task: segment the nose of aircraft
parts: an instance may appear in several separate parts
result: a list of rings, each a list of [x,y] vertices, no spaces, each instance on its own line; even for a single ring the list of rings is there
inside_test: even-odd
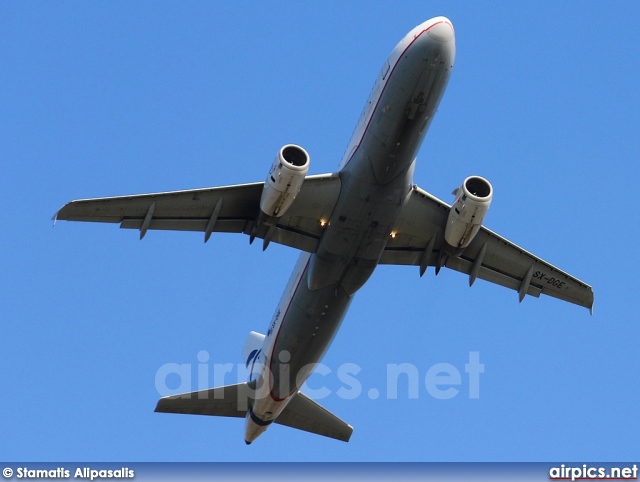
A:
[[[454,36],[454,32],[452,24],[446,17],[439,17],[434,20],[434,24],[426,31],[431,38],[440,42],[447,42],[451,40]]]

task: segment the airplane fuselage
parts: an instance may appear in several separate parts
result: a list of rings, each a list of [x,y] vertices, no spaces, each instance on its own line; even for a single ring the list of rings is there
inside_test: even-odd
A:
[[[402,39],[385,62],[363,111],[341,163],[339,173],[341,184],[340,194],[334,210],[326,224],[315,253],[302,253],[270,323],[263,347],[255,363],[259,367],[251,373],[252,381],[259,386],[246,417],[245,442],[251,443],[275,420],[312,372],[332,341],[356,292],[371,276],[393,231],[397,218],[411,190],[415,158],[446,87],[455,59],[455,41],[453,27],[445,17],[437,17],[417,26]]]

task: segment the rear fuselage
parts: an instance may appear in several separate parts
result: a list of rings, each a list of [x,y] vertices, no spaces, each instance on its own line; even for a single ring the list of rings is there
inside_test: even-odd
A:
[[[455,39],[452,25],[447,18],[438,17],[427,21],[415,28],[402,39],[385,62],[365,107],[340,165],[341,191],[335,208],[325,227],[315,254],[303,253],[300,257],[270,324],[257,364],[259,368],[252,376],[257,386],[246,420],[245,441],[249,443],[259,436],[277,417],[314,369],[333,339],[355,293],[371,276],[393,231],[397,217],[411,189],[415,158],[446,87],[455,59]]]

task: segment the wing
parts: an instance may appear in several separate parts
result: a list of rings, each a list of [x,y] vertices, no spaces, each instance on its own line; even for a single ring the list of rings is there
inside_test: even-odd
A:
[[[528,294],[537,297],[544,294],[588,308],[592,311],[594,299],[592,287],[564,272],[486,228],[482,227],[471,243],[460,256],[447,258],[444,266],[469,275],[470,285],[479,278],[519,291],[520,301]],[[396,224],[395,237],[390,239],[380,261],[384,264],[411,265],[421,266],[421,273],[428,266],[437,265],[444,242],[444,231],[450,206],[416,186],[414,186]]]
[[[159,193],[80,200],[68,203],[56,213],[55,220],[119,223],[121,228],[139,229],[141,239],[149,229],[162,230],[198,231],[205,233],[205,243],[213,232],[222,232],[251,234],[260,210],[260,199],[264,183],[252,183],[239,185]],[[340,189],[340,180],[337,174],[324,174],[306,177],[298,196],[292,205],[280,219],[274,231],[269,233],[270,241],[293,247],[305,251],[314,252],[322,230],[320,220],[329,219],[338,197]],[[258,226],[254,235],[263,239],[267,234],[267,226]]]

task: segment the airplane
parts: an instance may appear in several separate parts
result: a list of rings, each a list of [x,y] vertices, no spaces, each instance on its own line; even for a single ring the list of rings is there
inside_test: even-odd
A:
[[[347,442],[354,428],[299,391],[330,345],[358,289],[364,285],[379,264],[418,266],[420,277],[432,265],[436,274],[444,267],[469,275],[469,286],[478,278],[515,290],[521,302],[526,295],[537,297],[543,294],[593,310],[593,288],[481,225],[493,198],[491,182],[477,175],[468,176],[453,192],[455,197],[451,206],[413,184],[416,155],[432,121],[454,66],[456,50],[454,27],[447,17],[433,17],[414,28],[397,44],[383,65],[336,173],[308,175],[310,156],[303,147],[289,143],[278,151],[264,182],[191,190],[80,200],[68,203],[57,212],[56,220],[119,223],[121,228],[138,229],[141,240],[149,230],[173,230],[202,232],[206,243],[213,232],[244,233],[251,243],[259,237],[264,251],[271,243],[279,243],[302,251],[265,335],[251,331],[242,351],[248,374],[247,382],[161,398],[155,411],[245,418],[245,443],[250,444],[273,423],[280,424]]]

